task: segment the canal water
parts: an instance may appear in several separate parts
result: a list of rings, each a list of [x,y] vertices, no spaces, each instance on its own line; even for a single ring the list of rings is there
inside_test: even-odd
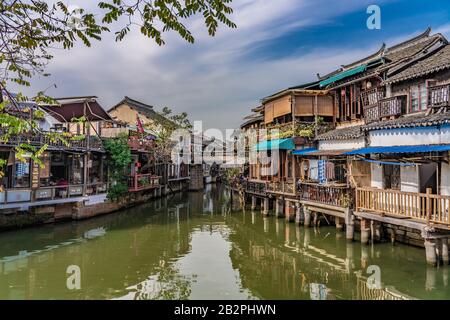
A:
[[[230,212],[228,193],[218,186],[209,186],[204,193],[177,194],[116,213],[80,222],[63,223],[0,233],[0,299],[450,299],[449,267],[431,268],[426,266],[423,249],[389,243],[361,246],[358,242],[348,243],[343,233],[330,226],[306,229],[273,217],[264,217],[258,212]],[[78,278],[81,289],[72,289],[77,283]]]

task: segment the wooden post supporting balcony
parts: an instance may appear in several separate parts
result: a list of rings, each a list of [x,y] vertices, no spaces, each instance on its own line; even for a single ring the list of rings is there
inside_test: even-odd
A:
[[[427,196],[426,199],[426,222],[427,226],[430,226],[431,212],[431,200],[429,196],[431,193],[432,195],[432,190],[431,188],[427,188],[426,191]]]

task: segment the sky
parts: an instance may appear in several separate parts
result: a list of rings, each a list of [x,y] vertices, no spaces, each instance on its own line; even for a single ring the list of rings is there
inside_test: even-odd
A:
[[[51,77],[36,77],[32,82],[32,87],[23,91],[29,95],[42,90],[54,97],[96,95],[104,108],[108,109],[127,96],[151,105],[158,111],[165,106],[171,107],[175,113],[187,112],[191,121],[202,120],[204,128],[230,129],[239,127],[243,117],[251,113],[250,109],[259,105],[261,99],[285,88],[316,80],[318,74],[325,74],[377,51],[383,43],[391,45],[423,32],[430,25],[433,33],[440,32],[450,39],[450,1],[446,0],[276,0],[233,0],[232,5],[234,12],[230,19],[237,24],[237,29],[230,29],[220,25],[216,37],[209,37],[201,20],[195,17],[187,22],[196,39],[194,44],[186,43],[174,33],[167,33],[165,37],[166,45],[161,47],[135,29],[122,42],[116,43],[112,34],[103,36],[102,42],[94,42],[90,49],[79,43],[71,51],[53,50],[54,58],[47,67]],[[379,5],[381,10],[381,30],[369,30],[366,25],[367,7],[372,4]],[[95,0],[70,1],[64,3],[79,6],[95,12]]]

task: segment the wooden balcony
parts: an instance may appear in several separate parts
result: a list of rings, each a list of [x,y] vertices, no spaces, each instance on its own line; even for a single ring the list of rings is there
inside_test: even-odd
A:
[[[129,137],[128,144],[128,145],[132,151],[146,152],[150,152],[154,150],[155,144],[153,140],[144,139],[130,138]]]
[[[444,196],[427,193],[418,193],[404,192],[396,190],[386,190],[371,188],[357,188],[356,193],[356,207],[357,211],[363,211],[378,214],[383,216],[386,215],[402,218],[408,218],[420,221],[429,224],[437,224],[449,226],[450,224],[449,216],[450,202],[450,196]]]
[[[301,200],[320,203],[328,205],[342,207],[342,208],[351,207],[352,203],[350,190],[346,185],[340,186],[334,186],[322,185],[310,183],[302,183],[298,191],[299,196]]]
[[[89,136],[89,143],[87,138],[80,140],[72,140],[67,137],[63,137],[67,144],[62,141],[58,139],[51,139],[50,136],[44,133],[35,133],[31,134],[27,134],[10,136],[7,142],[0,141],[0,144],[11,146],[16,146],[21,144],[26,143],[38,148],[48,144],[49,149],[57,149],[90,150],[103,150],[103,145],[101,139],[96,136]],[[2,132],[0,130],[0,136],[2,136]]]
[[[267,191],[267,182],[263,181],[260,181],[250,180],[245,182],[245,191],[248,193],[260,195],[265,195]]]
[[[296,193],[295,182],[285,181],[279,181],[273,182],[275,181],[271,181],[267,183],[267,191],[273,193],[286,194],[291,195],[295,195]]]
[[[384,88],[380,87],[376,87],[376,88],[371,89],[361,92],[360,97],[363,108],[373,107],[374,106],[378,104],[378,102],[384,98],[385,94]]]
[[[442,85],[430,87],[428,90],[428,100],[429,98],[428,105],[430,107],[446,107],[450,106],[450,84],[446,84],[448,85]]]
[[[260,133],[258,137],[259,141],[282,138],[298,137],[302,137],[306,139],[312,138],[317,129],[317,134],[321,134],[333,129],[334,129],[333,123],[322,123],[316,126],[314,122],[306,121],[300,121],[296,120],[295,122],[291,122],[280,124],[272,124],[267,126],[265,135],[263,130],[260,130]],[[277,134],[275,133],[277,130]]]
[[[396,117],[406,113],[406,103],[407,99],[406,95],[401,95],[403,96],[398,96],[387,98],[382,99],[378,101],[375,105],[371,105],[364,108],[364,114],[366,122],[367,123],[379,121],[385,118]]]
[[[160,176],[156,176],[152,174],[134,174],[136,175],[132,175],[128,176],[128,183],[129,191],[131,192],[135,192],[143,190],[151,189],[156,188],[160,186]]]

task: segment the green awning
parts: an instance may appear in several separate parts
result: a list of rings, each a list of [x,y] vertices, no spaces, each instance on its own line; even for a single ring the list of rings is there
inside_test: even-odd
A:
[[[276,149],[290,150],[294,150],[295,148],[294,142],[293,142],[292,138],[286,138],[284,139],[269,140],[263,141],[261,142],[256,145],[256,150],[259,151],[264,151]]]
[[[320,87],[323,87],[335,82],[336,82],[350,76],[366,71],[367,67],[367,64],[363,64],[363,65],[353,68],[335,75],[328,78],[324,80],[319,83]]]

